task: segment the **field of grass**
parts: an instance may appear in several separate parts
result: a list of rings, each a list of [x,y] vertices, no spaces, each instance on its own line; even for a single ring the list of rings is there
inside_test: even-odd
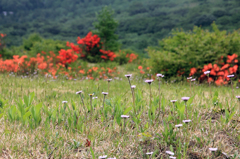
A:
[[[159,92],[159,84],[157,79],[150,85],[143,80],[134,76],[130,78],[132,85],[136,85],[136,88],[131,89],[127,78],[123,74],[122,78],[114,79],[110,82],[106,81],[76,80],[71,80],[30,77],[25,78],[2,75],[0,77],[0,137],[0,155],[4,158],[98,158],[105,155],[110,158],[170,158],[170,155],[166,151],[172,151],[177,159],[188,158],[228,158],[240,158],[240,102],[235,96],[240,95],[240,90],[235,87],[233,93],[230,86],[216,87],[212,85],[211,89],[205,84],[200,85],[192,82],[193,88],[186,82],[175,84],[164,82],[161,83]],[[186,103],[180,99],[183,97],[191,97]],[[186,119],[191,119],[190,124],[182,123]],[[217,148],[217,151],[210,152],[209,148]],[[129,118],[121,118],[121,115],[129,115]],[[179,124],[183,124],[180,128],[174,126]],[[102,92],[109,92],[104,96]],[[93,94],[92,101],[89,94]],[[171,100],[178,100],[173,104]],[[76,94],[77,91],[82,91],[82,93]],[[161,102],[159,106],[159,98]]]

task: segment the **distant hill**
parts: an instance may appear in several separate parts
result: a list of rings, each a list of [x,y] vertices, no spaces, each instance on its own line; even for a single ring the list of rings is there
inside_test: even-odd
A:
[[[8,45],[21,45],[23,36],[25,38],[30,34],[34,32],[40,33],[43,37],[52,39],[67,40],[74,42],[77,36],[83,37],[91,30],[93,29],[92,23],[96,20],[95,13],[102,9],[103,6],[110,5],[115,11],[115,17],[119,22],[119,26],[117,32],[119,36],[119,40],[122,44],[122,48],[130,48],[141,53],[148,45],[157,45],[159,39],[169,35],[170,31],[175,28],[181,28],[185,30],[191,30],[194,25],[201,26],[207,28],[214,20],[221,30],[231,31],[240,28],[240,0],[0,0],[0,32],[8,34]]]

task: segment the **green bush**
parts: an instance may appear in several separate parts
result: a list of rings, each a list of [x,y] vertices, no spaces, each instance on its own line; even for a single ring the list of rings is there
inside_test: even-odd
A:
[[[173,31],[173,36],[164,39],[159,42],[160,47],[149,47],[147,50],[150,57],[150,65],[155,73],[164,73],[168,77],[172,77],[182,73],[183,76],[189,76],[190,68],[195,67],[202,67],[204,64],[213,63],[222,56],[226,57],[228,55],[235,53],[240,56],[240,34],[239,30],[232,33],[228,33],[225,31],[219,31],[219,30],[214,22],[212,25],[213,32],[208,31],[203,29],[199,27],[194,27],[193,31],[187,32],[177,30]]]

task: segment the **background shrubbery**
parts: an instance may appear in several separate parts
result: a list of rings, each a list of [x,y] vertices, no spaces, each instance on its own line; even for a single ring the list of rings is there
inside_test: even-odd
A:
[[[235,31],[232,33],[228,33],[225,31],[220,31],[214,22],[212,25],[213,32],[208,31],[210,30],[205,30],[199,27],[194,27],[193,31],[185,32],[181,30],[176,30],[172,32],[173,36],[164,39],[159,42],[159,47],[149,47],[148,52],[150,57],[149,61],[151,66],[152,66],[153,72],[157,72],[164,73],[167,77],[178,76],[182,75],[186,77],[190,74],[190,68],[195,67],[202,67],[206,64],[213,63],[218,60],[221,56],[226,57],[235,53],[240,56],[240,34],[239,30]]]

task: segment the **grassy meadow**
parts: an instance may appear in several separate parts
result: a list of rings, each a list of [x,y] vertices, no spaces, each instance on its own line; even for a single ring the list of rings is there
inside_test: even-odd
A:
[[[50,78],[38,77],[29,77],[25,78],[6,75],[0,75],[0,136],[0,155],[3,158],[99,158],[100,156],[108,158],[171,158],[177,157],[177,159],[188,158],[240,158],[240,102],[236,97],[240,92],[235,86],[233,92],[230,86],[215,87],[214,85],[200,84],[192,82],[191,87],[188,82],[177,83],[165,82],[164,78],[160,80],[160,89],[158,78],[150,85],[140,78],[133,76],[130,78],[131,84],[137,87],[131,89],[128,78],[123,75],[119,78],[113,79],[109,82],[106,80],[97,81],[87,80],[66,80],[61,78],[54,80]],[[183,97],[191,97],[186,103],[181,99]],[[182,123],[187,119],[191,119],[190,123]],[[130,118],[122,118],[121,115],[128,115]],[[209,148],[217,148],[217,151],[210,151]],[[168,154],[169,150],[175,154],[173,155]],[[101,92],[109,92],[105,95]],[[82,90],[80,94],[75,93]],[[177,100],[174,104],[172,100]]]

